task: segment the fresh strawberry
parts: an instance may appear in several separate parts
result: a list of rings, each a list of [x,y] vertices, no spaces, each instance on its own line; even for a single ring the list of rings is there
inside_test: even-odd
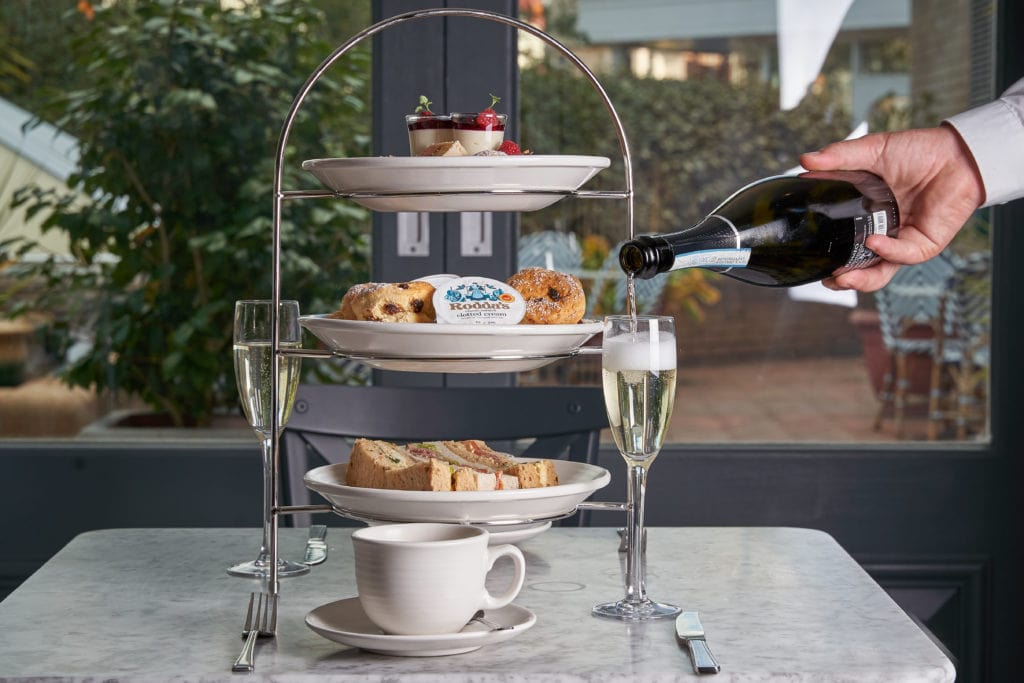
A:
[[[476,119],[476,123],[483,128],[489,128],[499,124],[500,122],[497,114],[493,107],[502,99],[490,93],[492,101],[490,106],[479,113]]]
[[[419,95],[419,105],[415,108],[414,113],[432,116],[434,115],[430,109],[431,101],[429,101],[425,95]]]
[[[508,155],[519,155],[522,153],[518,144],[511,140],[504,140],[498,149],[498,150]]]

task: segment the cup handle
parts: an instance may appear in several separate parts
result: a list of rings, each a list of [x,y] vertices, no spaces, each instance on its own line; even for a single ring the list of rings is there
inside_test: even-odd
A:
[[[493,596],[485,588],[481,605],[481,609],[496,609],[509,604],[519,594],[525,579],[525,559],[521,551],[514,545],[507,544],[488,548],[488,573],[492,569],[496,561],[503,556],[511,557],[515,566],[515,576],[513,582],[506,591],[497,596]]]

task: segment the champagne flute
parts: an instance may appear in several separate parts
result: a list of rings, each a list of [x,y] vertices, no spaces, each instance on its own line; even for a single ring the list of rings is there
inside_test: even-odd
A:
[[[677,606],[655,602],[647,597],[644,576],[643,550],[645,490],[648,471],[660,450],[673,408],[676,382],[676,349],[673,319],[668,316],[606,316],[604,323],[602,350],[602,371],[605,402],[613,438],[628,467],[628,521],[626,531],[627,548],[625,597],[620,601],[598,604],[592,609],[595,615],[629,621],[637,621],[675,616],[681,611]]]
[[[272,518],[271,506],[273,501],[272,480],[273,456],[273,439],[278,438],[290,415],[299,382],[301,357],[286,355],[279,357],[277,384],[277,434],[272,434],[272,390],[273,330],[271,316],[273,305],[272,300],[241,300],[235,304],[233,357],[237,387],[246,417],[261,444],[263,459],[264,488],[263,495],[263,538],[257,559],[230,567],[228,573],[235,576],[269,578],[270,562],[269,549]],[[301,329],[299,325],[299,304],[295,301],[280,301],[278,315],[279,349],[296,349],[301,347]],[[277,572],[279,577],[294,576],[307,573],[310,569],[308,565],[279,558]]]

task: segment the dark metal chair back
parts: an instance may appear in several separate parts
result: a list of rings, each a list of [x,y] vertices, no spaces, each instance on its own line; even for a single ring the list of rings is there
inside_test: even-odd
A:
[[[482,439],[496,448],[525,457],[564,459],[589,463],[596,463],[601,430],[608,425],[601,387],[513,387],[377,387],[303,384],[299,387],[292,414],[282,436],[282,462],[289,505],[309,505],[311,497],[302,480],[306,471],[323,463],[347,462],[353,440],[358,437],[404,442],[434,440]],[[309,514],[293,515],[296,526],[309,525]],[[577,517],[580,524],[584,521],[582,514]]]

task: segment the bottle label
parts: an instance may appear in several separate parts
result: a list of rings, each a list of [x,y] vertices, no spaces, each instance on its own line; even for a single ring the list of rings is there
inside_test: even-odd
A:
[[[850,269],[867,267],[878,261],[878,256],[865,245],[866,236],[875,234],[884,235],[888,234],[888,214],[884,211],[876,211],[868,215],[854,216],[855,241],[849,259],[843,268],[836,272],[844,272]]]
[[[888,230],[887,222],[887,215],[885,211],[877,211],[872,213],[872,222],[870,234],[875,234],[886,235]]]
[[[706,250],[682,253],[676,256],[671,270],[696,267],[713,267],[730,268],[735,267],[739,268],[746,267],[749,263],[751,252],[751,248],[742,248],[740,249],[720,249]]]

